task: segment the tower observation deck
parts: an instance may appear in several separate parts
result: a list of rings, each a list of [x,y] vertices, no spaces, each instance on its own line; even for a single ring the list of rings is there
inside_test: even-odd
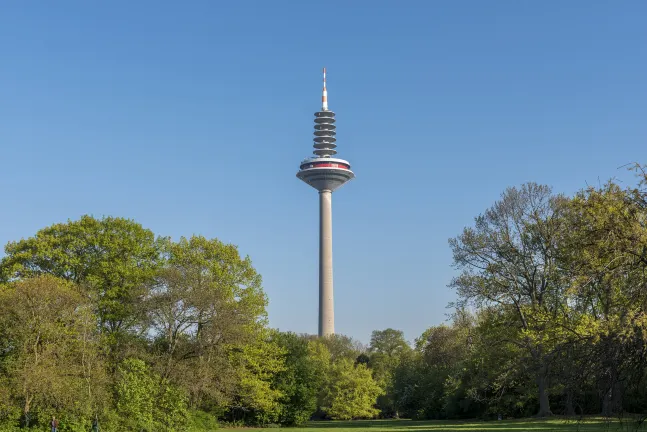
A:
[[[355,176],[348,161],[333,157],[337,154],[335,117],[335,113],[328,109],[326,81],[326,71],[324,67],[323,74],[322,110],[315,113],[314,140],[314,157],[307,158],[301,162],[297,177],[319,191],[320,212],[319,273],[319,336],[326,336],[334,334],[333,270],[332,251],[332,193]]]

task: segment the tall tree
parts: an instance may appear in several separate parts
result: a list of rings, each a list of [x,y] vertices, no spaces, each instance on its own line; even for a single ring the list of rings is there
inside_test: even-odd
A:
[[[258,346],[260,336],[264,331],[267,318],[265,308],[268,300],[262,290],[260,277],[248,257],[242,258],[234,245],[225,244],[216,239],[195,236],[188,239],[182,237],[178,242],[164,241],[164,262],[153,283],[146,300],[150,326],[148,333],[155,338],[154,351],[156,369],[163,377],[182,384],[190,395],[192,407],[216,405],[223,406],[233,397],[237,385],[232,358],[232,352],[252,354],[248,345]]]
[[[383,415],[389,417],[393,416],[398,417],[398,413],[393,392],[394,378],[394,374],[403,357],[407,355],[411,350],[411,348],[405,339],[402,331],[389,328],[381,331],[373,331],[369,348],[370,357],[369,362],[369,366],[372,372],[374,378],[385,392],[380,397],[377,404]]]
[[[322,338],[316,338],[327,347],[333,362],[338,359],[345,358],[355,360],[357,359],[359,355],[365,352],[365,347],[359,342],[348,336],[339,334],[335,334]]]
[[[467,408],[472,404],[481,407],[483,415],[499,417],[500,416],[528,417],[537,412],[536,371],[532,364],[528,367],[529,360],[528,349],[522,342],[524,337],[519,328],[517,312],[508,308],[489,306],[478,311],[474,327],[465,332],[459,332],[462,343],[448,345],[464,351],[468,358],[455,365],[459,368],[453,372],[461,379],[461,385],[457,386],[452,382],[453,389],[446,388],[446,398],[450,399],[464,388],[466,398],[462,405]]]
[[[0,276],[5,280],[13,280],[38,275],[49,274],[72,282],[84,287],[95,308],[102,331],[114,336],[132,329],[139,324],[138,301],[145,293],[145,286],[155,274],[160,264],[160,251],[153,233],[132,220],[108,217],[100,219],[84,215],[80,220],[56,224],[38,231],[34,237],[7,244],[5,248],[6,255],[0,262]]]
[[[407,409],[414,412],[417,417],[432,418],[447,418],[446,394],[445,387],[447,382],[457,371],[461,370],[468,355],[468,328],[454,323],[450,326],[442,325],[429,328],[415,341],[416,361],[412,363],[408,363],[409,367],[413,367],[413,374],[403,375],[401,370],[396,377],[404,382],[395,384],[398,392],[404,392],[409,400]]]
[[[548,392],[549,386],[549,368],[552,357],[550,342],[545,337],[550,322],[561,318],[565,287],[557,262],[557,248],[563,233],[563,222],[561,215],[565,199],[559,196],[553,196],[549,187],[529,183],[517,188],[509,188],[503,194],[500,200],[484,213],[476,218],[475,226],[466,228],[460,236],[450,240],[455,265],[462,273],[452,281],[450,286],[456,289],[462,302],[475,302],[478,306],[495,305],[513,313],[519,333],[519,339],[511,342],[521,346],[525,349],[534,369],[539,402],[538,416],[551,415]]]
[[[100,355],[99,339],[96,333],[96,323],[89,306],[77,288],[70,283],[52,276],[41,276],[12,283],[0,289],[0,345],[2,375],[13,399],[20,405],[25,424],[29,426],[34,413],[46,415],[57,410],[63,411],[69,419],[75,418],[79,421],[88,421],[93,415],[100,414],[106,406],[107,396],[107,382],[104,364]]]
[[[382,330],[376,330],[372,332],[369,348],[369,352],[372,354],[382,354],[391,357],[397,357],[400,353],[408,351],[411,348],[407,342],[402,331],[389,328]]]
[[[273,336],[279,346],[285,350],[285,369],[274,376],[276,388],[282,393],[281,401],[281,411],[279,419],[280,423],[286,425],[301,425],[308,421],[317,409],[317,394],[324,382],[322,373],[317,368],[317,361],[310,356],[309,344],[308,340],[293,333],[277,333]]]
[[[236,411],[243,413],[243,419],[250,423],[264,424],[273,423],[280,419],[281,409],[280,401],[283,396],[281,389],[277,387],[273,377],[285,370],[284,361],[285,351],[276,341],[270,337],[271,331],[262,331],[257,334],[256,340],[247,343],[240,349],[235,350],[230,354],[234,368],[236,383],[235,392],[229,407],[229,412],[235,414]]]
[[[571,303],[592,320],[588,328],[597,327],[599,341],[588,345],[591,361],[597,365],[598,384],[601,396],[601,409],[605,416],[622,410],[624,388],[637,376],[641,376],[646,366],[645,337],[647,318],[647,232],[645,228],[647,219],[647,209],[642,202],[642,192],[638,189],[623,189],[612,181],[599,188],[589,188],[577,194],[570,203],[568,215],[572,228],[565,237],[566,246],[562,255],[564,267],[572,273]]]
[[[307,337],[308,343],[308,356],[311,362],[313,363],[318,375],[317,384],[318,389],[317,394],[317,417],[323,417],[325,414],[323,408],[326,403],[326,391],[328,384],[330,381],[332,361],[332,356],[327,346],[324,342],[326,338],[317,338]]]

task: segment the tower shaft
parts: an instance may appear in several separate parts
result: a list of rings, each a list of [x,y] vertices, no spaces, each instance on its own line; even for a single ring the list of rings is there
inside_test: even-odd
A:
[[[334,334],[334,312],[333,289],[333,269],[332,246],[332,192],[329,190],[322,190],[319,192],[320,200],[320,221],[319,274],[319,336],[328,336]]]

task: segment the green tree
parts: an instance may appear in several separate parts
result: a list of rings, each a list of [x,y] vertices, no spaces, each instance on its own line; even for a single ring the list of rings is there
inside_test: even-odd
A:
[[[265,336],[267,298],[262,290],[260,277],[253,267],[249,257],[241,258],[236,246],[222,243],[218,240],[195,236],[188,239],[182,238],[177,242],[165,241],[163,247],[165,259],[150,288],[146,303],[150,326],[147,332],[154,337],[153,349],[155,370],[163,377],[183,387],[189,395],[191,408],[222,406],[229,404],[239,388],[235,360],[243,364],[241,353],[253,355]]]
[[[6,255],[0,262],[0,275],[5,281],[46,274],[52,275],[75,283],[85,288],[86,293],[93,303],[102,330],[113,337],[129,330],[139,324],[138,301],[145,293],[145,286],[155,274],[160,262],[159,248],[152,232],[131,220],[111,217],[96,219],[90,216],[83,216],[80,220],[56,224],[38,231],[34,237],[7,244],[5,248]]]
[[[309,342],[305,338],[292,333],[277,333],[274,337],[277,343],[285,352],[285,369],[274,376],[275,386],[282,394],[281,401],[281,409],[279,420],[281,424],[291,426],[305,424],[317,410],[317,394],[323,383],[322,376],[317,368],[317,361],[310,356]]]
[[[263,424],[271,423],[278,420],[281,412],[280,400],[284,396],[280,389],[276,388],[274,378],[277,374],[285,371],[284,360],[285,350],[273,340],[268,331],[263,331],[258,334],[256,341],[247,344],[241,349],[234,350],[231,355],[237,384],[233,400],[229,407],[229,411],[235,416],[237,412],[241,412],[245,421]]]
[[[117,412],[120,416],[121,422],[120,429],[132,431],[147,431],[162,430],[169,432],[184,430],[188,420],[187,398],[183,391],[152,371],[146,363],[140,359],[128,358],[121,362],[118,368],[116,385],[117,407]]]
[[[411,350],[411,348],[405,339],[402,331],[396,330],[390,328],[380,331],[373,331],[368,351],[370,355],[369,358],[369,366],[377,383],[383,388],[384,394],[379,397],[377,404],[383,416],[391,417],[392,416],[398,417],[398,412],[393,394],[394,378],[394,374],[404,355],[405,357]]]
[[[571,303],[577,312],[589,318],[585,326],[573,330],[581,339],[579,347],[570,347],[569,353],[578,353],[577,357],[570,356],[570,361],[598,376],[597,385],[601,396],[601,411],[605,416],[622,411],[624,390],[642,376],[647,366],[645,352],[647,328],[647,295],[644,288],[647,284],[647,232],[645,228],[647,219],[647,207],[643,206],[644,194],[640,189],[623,189],[612,181],[599,188],[589,188],[578,193],[570,203],[568,215],[571,228],[563,240],[566,244],[561,257],[563,264],[571,273],[573,281],[570,291]],[[567,375],[565,380],[572,385],[566,387],[567,396],[572,398],[575,391],[582,392],[581,388],[577,389],[577,380]],[[581,348],[582,342],[587,342],[588,362],[581,359],[587,355]]]
[[[161,429],[168,432],[183,431],[189,419],[187,403],[187,397],[184,391],[172,384],[167,379],[162,379],[159,386],[154,412],[154,419],[157,430]]]
[[[146,431],[152,431],[154,426],[154,409],[157,390],[157,386],[155,380],[151,375],[148,367],[142,360],[129,358],[124,360],[120,365],[118,369],[118,377],[116,385],[117,405],[117,411],[125,423],[123,427],[129,430]]]
[[[447,416],[445,402],[446,398],[445,385],[448,378],[454,374],[468,354],[467,349],[468,336],[467,329],[454,325],[450,326],[440,325],[426,330],[416,341],[416,348],[421,354],[424,370],[426,377],[424,390],[426,402],[425,410],[427,417],[436,418],[442,418]]]
[[[402,331],[388,328],[380,331],[376,330],[372,332],[369,348],[369,352],[372,354],[382,354],[391,357],[391,358],[396,357],[401,353],[409,351],[411,348],[407,342]]]
[[[503,193],[502,198],[482,215],[476,218],[475,226],[466,228],[460,236],[450,240],[455,265],[462,273],[451,282],[451,287],[455,288],[462,302],[472,302],[479,306],[497,306],[509,311],[516,319],[513,325],[519,330],[519,337],[512,342],[521,346],[526,352],[534,372],[539,403],[538,416],[552,415],[549,400],[549,382],[550,364],[553,358],[555,342],[550,339],[550,326],[555,322],[562,320],[565,303],[564,293],[569,284],[563,280],[558,261],[558,248],[565,229],[563,214],[565,198],[558,196],[553,196],[549,187],[530,183],[518,188],[509,188]]]
[[[34,414],[44,416],[59,411],[66,413],[69,419],[86,420],[104,409],[107,401],[107,383],[104,364],[101,358],[95,319],[90,308],[77,288],[70,283],[52,276],[40,276],[11,283],[0,289],[0,363],[2,379],[8,391],[7,397],[20,407],[25,424],[29,426]]]
[[[333,362],[342,358],[356,360],[359,355],[365,352],[365,347],[359,342],[351,338],[351,337],[339,334],[335,334],[322,338],[313,338],[318,340],[326,346]]]
[[[537,412],[537,399],[535,373],[534,367],[527,367],[528,359],[527,349],[519,341],[521,337],[519,332],[516,312],[497,306],[491,306],[480,310],[476,316],[474,326],[458,333],[460,339],[464,341],[466,336],[468,343],[466,347],[467,358],[457,364],[453,374],[445,384],[445,399],[460,398],[463,391],[466,397],[460,401],[454,401],[463,409],[477,408],[480,414],[496,418],[498,415],[518,417],[528,417]],[[456,350],[461,350],[460,342],[453,344]]]
[[[450,325],[442,325],[429,328],[415,341],[415,350],[412,352],[404,351],[400,362],[395,368],[393,376],[393,397],[395,405],[407,416],[415,418],[444,418],[461,416],[471,411],[465,389],[465,367],[469,365],[472,327],[471,317],[460,311],[454,315],[454,322]]]
[[[346,420],[364,418],[373,418],[379,414],[379,410],[375,406],[377,397],[381,395],[383,391],[373,378],[369,369],[364,365],[355,363],[349,359],[343,358],[338,360],[331,366],[325,396],[323,409],[331,419]]]
[[[321,417],[324,416],[323,407],[326,403],[327,388],[330,381],[330,375],[332,363],[332,356],[327,346],[324,342],[324,338],[308,338],[308,356],[318,374],[318,378],[317,383],[318,387],[317,396],[317,417]]]

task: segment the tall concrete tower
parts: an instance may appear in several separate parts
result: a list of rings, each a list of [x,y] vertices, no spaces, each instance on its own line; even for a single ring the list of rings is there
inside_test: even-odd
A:
[[[319,325],[318,333],[320,337],[334,334],[333,270],[332,247],[332,193],[344,184],[354,178],[354,174],[350,169],[349,161],[333,157],[336,153],[336,137],[335,114],[328,109],[326,82],[326,71],[324,67],[323,74],[322,110],[315,113],[314,140],[314,157],[307,158],[301,162],[297,177],[319,191],[320,218],[319,227]]]

